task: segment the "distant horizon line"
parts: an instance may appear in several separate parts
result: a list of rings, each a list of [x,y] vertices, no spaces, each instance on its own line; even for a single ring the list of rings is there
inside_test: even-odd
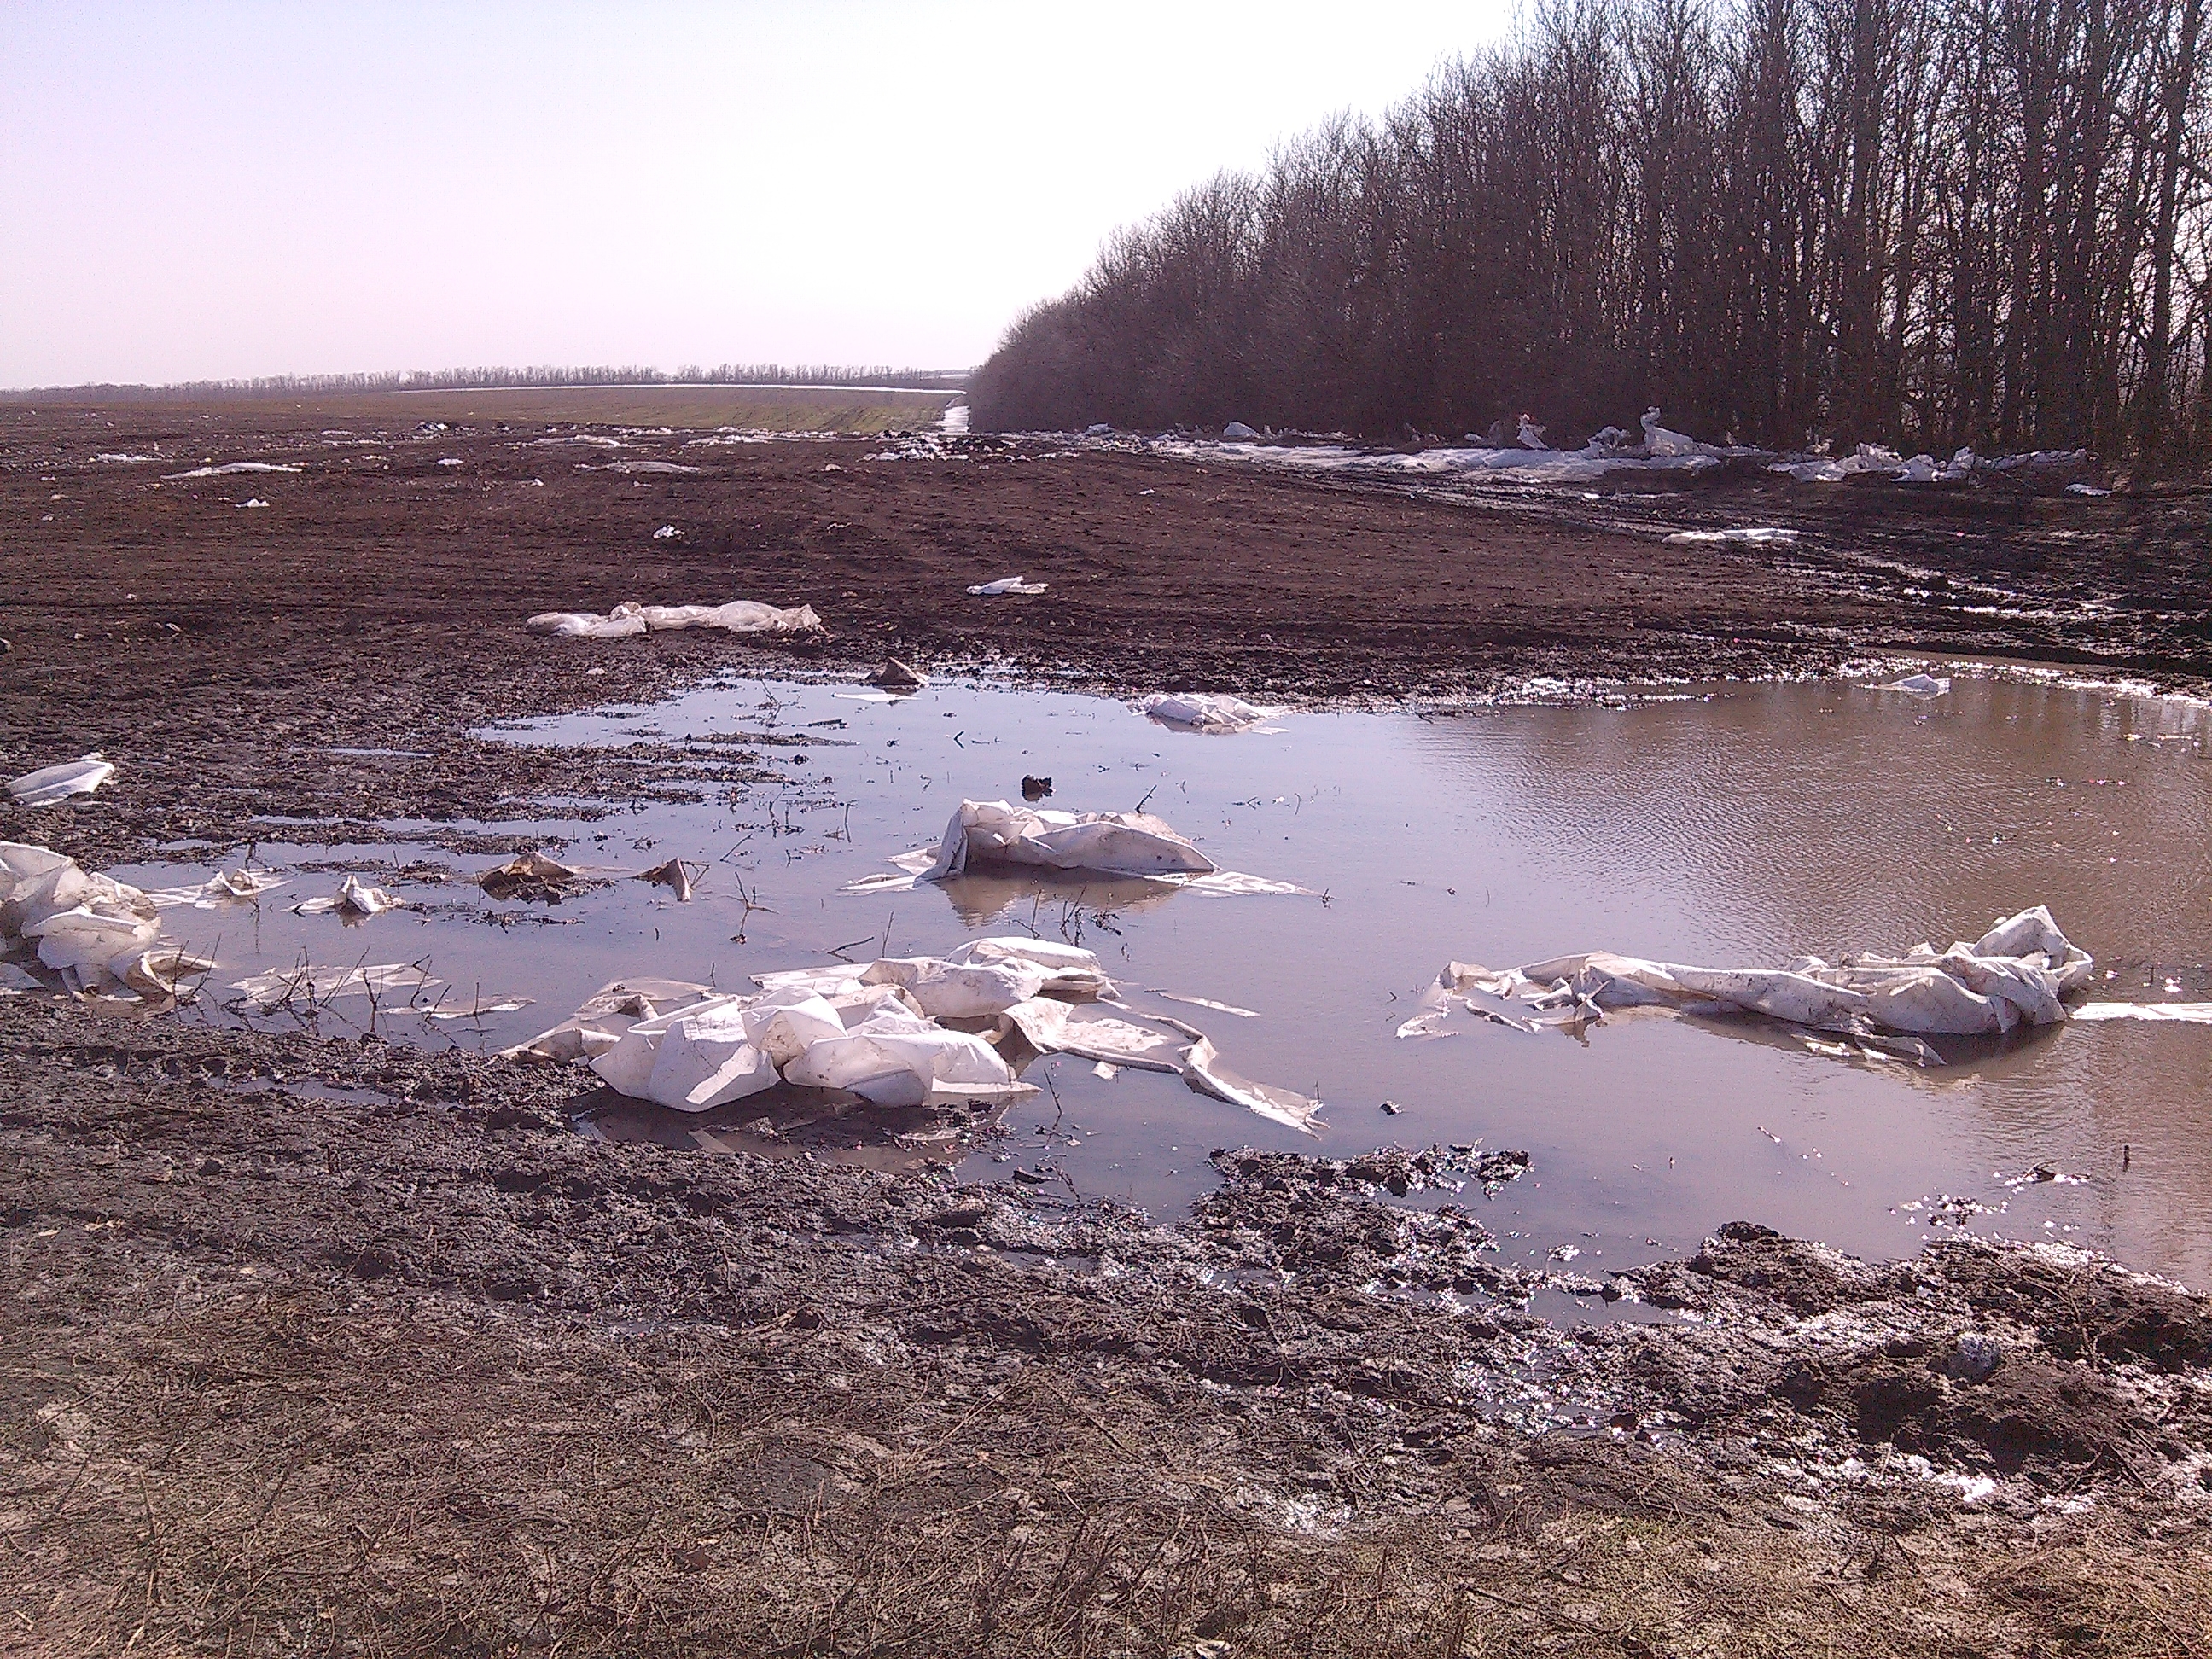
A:
[[[724,364],[709,370],[690,367],[670,373],[641,366],[491,368],[222,378],[160,382],[100,380],[0,388],[0,401],[19,403],[38,398],[74,398],[91,402],[138,401],[211,396],[238,399],[295,395],[364,395],[469,392],[569,392],[591,390],[736,389],[932,393],[965,391],[974,368],[932,369],[869,365]]]

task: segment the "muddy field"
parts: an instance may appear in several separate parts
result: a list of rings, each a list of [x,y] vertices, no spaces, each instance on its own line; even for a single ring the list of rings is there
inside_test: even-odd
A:
[[[2203,1303],[2069,1252],[1960,1244],[1880,1268],[1737,1225],[1687,1259],[1576,1290],[1626,1317],[1567,1325],[1534,1316],[1565,1297],[1488,1250],[1480,1179],[1441,1212],[1393,1204],[1439,1172],[1434,1156],[1388,1151],[1338,1162],[1219,1151],[1222,1187],[1176,1227],[1033,1188],[586,1141],[568,1127],[596,1079],[393,1045],[114,1020],[0,998],[0,1216],[6,1226],[0,1650],[34,1653],[2199,1653],[2212,1639],[2200,1586],[2212,1565],[2212,1322]],[[897,655],[1130,690],[1165,683],[1321,699],[1498,688],[1522,678],[1802,672],[1906,647],[2027,656],[2171,682],[2212,677],[2205,500],[1814,494],[1741,480],[1669,497],[1457,501],[979,441],[956,460],[872,460],[880,440],[716,445],[562,427],[376,432],[327,412],[232,409],[0,412],[0,771],[102,749],[122,769],[93,800],[36,816],[0,808],[0,830],[106,865],[185,836],[234,846],[287,815],[295,841],[372,818],[518,818],[549,793],[612,805],[702,777],[737,787],[791,769],[771,749],[660,745],[639,766],[471,737],[488,720],[654,697],[726,665],[830,672]],[[591,645],[526,636],[532,611],[738,597],[817,606],[829,639],[771,648],[687,633]],[[1787,551],[1669,547],[1663,530],[1746,522],[1804,525]],[[1040,599],[970,599],[965,585],[1018,572],[1052,585]],[[165,478],[244,459],[303,471]],[[611,459],[702,469],[617,473]]]

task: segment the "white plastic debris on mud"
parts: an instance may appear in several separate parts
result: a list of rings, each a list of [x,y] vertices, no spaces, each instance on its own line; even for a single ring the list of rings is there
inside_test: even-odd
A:
[[[334,913],[347,920],[362,920],[394,909],[406,908],[405,902],[386,890],[365,884],[349,873],[335,895],[306,900],[295,908],[298,914],[313,915]]]
[[[741,634],[788,634],[820,629],[823,622],[810,605],[788,609],[747,600],[735,600],[722,605],[647,605],[625,601],[608,613],[550,612],[530,617],[525,625],[530,632],[562,637],[606,640],[630,637],[647,632],[702,628]]]
[[[1142,1024],[1089,1006],[1115,993],[1095,953],[1060,943],[1012,936],[972,940],[945,955],[836,963],[755,976],[758,994],[731,994],[683,981],[635,980],[610,983],[560,1025],[507,1052],[509,1058],[585,1061],[617,1093],[684,1112],[708,1111],[783,1084],[849,1093],[875,1105],[895,1108],[1005,1101],[1036,1091],[1018,1079],[1000,1047],[1017,1038],[1038,1053],[1063,1053],[1112,1066],[1179,1073],[1193,1089],[1313,1133],[1321,1103],[1229,1073],[1202,1034],[1172,1019]]]
[[[1587,1024],[1623,1009],[1652,1007],[1679,1013],[1755,1015],[1820,1030],[1875,1040],[1885,1052],[1931,1064],[1940,1058],[1913,1039],[1930,1036],[1997,1035],[2021,1026],[2057,1024],[2069,1018],[2063,997],[2087,985],[2093,959],[2063,936],[2046,908],[2038,906],[2000,921],[1976,943],[1955,943],[1942,953],[1923,943],[1900,957],[1856,953],[1835,964],[1805,956],[1780,969],[1721,969],[1685,966],[1595,951],[1499,970],[1454,963],[1423,997],[1420,1012],[1398,1029],[1401,1038],[1444,1036],[1454,1006],[1492,1022],[1532,1030],[1548,1025]],[[1904,1044],[1884,1041],[1889,1033],[1903,1034]]]
[[[164,476],[165,480],[173,481],[248,474],[296,474],[302,471],[302,465],[278,464],[246,460],[216,465],[209,465]]]
[[[607,470],[621,474],[669,475],[702,475],[705,469],[694,465],[653,459],[623,459],[609,463]]]
[[[100,873],[85,871],[73,859],[42,846],[0,842],[0,956],[33,955],[67,993],[129,996],[163,1003],[177,995],[184,980],[210,970],[213,963],[163,942],[155,902],[143,891]]]
[[[1787,545],[1796,543],[1801,532],[1793,529],[1760,526],[1737,528],[1682,531],[1668,535],[1664,539],[1670,545]]]
[[[966,591],[970,596],[988,597],[1041,594],[1048,590],[1048,583],[1030,583],[1024,575],[1014,575],[967,587]]]
[[[1227,441],[1249,441],[1257,439],[1261,434],[1255,429],[1242,422],[1231,421],[1222,428],[1222,437]]]
[[[1152,693],[1140,701],[1139,710],[1149,717],[1166,724],[1208,733],[1233,733],[1265,728],[1265,722],[1279,711],[1258,708],[1230,695],[1186,693]]]
[[[910,888],[918,880],[942,881],[958,878],[976,866],[1138,878],[1209,895],[1304,894],[1297,884],[1218,869],[1213,861],[1160,818],[1139,812],[1071,812],[963,799],[934,849],[924,847],[896,855],[891,861],[909,873],[866,878],[844,886],[847,893],[864,894]]]
[[[76,795],[93,793],[112,775],[116,769],[97,750],[77,760],[40,769],[11,779],[7,785],[10,795],[18,805],[32,809],[51,805]]]

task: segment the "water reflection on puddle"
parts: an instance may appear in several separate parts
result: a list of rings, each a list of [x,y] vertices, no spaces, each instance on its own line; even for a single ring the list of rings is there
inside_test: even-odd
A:
[[[1937,1213],[2002,1235],[2088,1243],[2197,1285],[2212,1283],[2212,1029],[2125,1024],[2058,1028],[1935,1072],[1842,1064],[1772,1029],[1658,1018],[1611,1020],[1579,1037],[1477,1028],[1441,1042],[1399,1042],[1393,1030],[1446,960],[1504,965],[1585,948],[1731,966],[1974,936],[1995,917],[2040,901],[2100,962],[2100,997],[2212,996],[2210,718],[2200,705],[1962,676],[1950,696],[1924,702],[1846,684],[1728,685],[1630,709],[1538,708],[1287,715],[1279,732],[1213,738],[1167,730],[1108,700],[1000,688],[937,687],[901,701],[840,687],[736,682],[652,708],[530,723],[504,735],[550,745],[771,731],[791,785],[592,822],[512,826],[612,877],[683,857],[707,868],[690,903],[624,878],[557,904],[489,904],[472,885],[423,880],[426,860],[474,872],[502,860],[391,846],[261,849],[273,863],[344,864],[422,906],[350,927],[280,907],[337,887],[337,873],[303,873],[254,911],[168,912],[170,931],[222,957],[216,984],[295,963],[422,962],[449,988],[447,1012],[521,993],[532,1007],[441,1022],[384,1006],[379,1027],[413,1041],[503,1047],[557,1021],[606,980],[637,973],[738,986],[752,973],[814,963],[837,945],[859,957],[939,951],[980,933],[1035,932],[1092,947],[1129,987],[1237,1004],[1258,1018],[1162,1002],[1207,1031],[1232,1069],[1327,1101],[1325,1152],[1438,1141],[1527,1147],[1534,1170],[1479,1210],[1516,1261],[1573,1248],[1572,1271],[1595,1275],[1687,1248],[1721,1221],[1741,1217],[1877,1255],[1912,1249]],[[1009,1107],[960,1166],[981,1179],[1049,1159],[1079,1189],[1174,1212],[1213,1182],[1206,1153],[1223,1144],[1313,1149],[1314,1142],[1152,1073],[1098,1078],[1089,1063],[1059,1056],[1024,1073],[1056,1091]],[[1223,866],[1298,883],[1328,897],[1212,897],[1131,883],[984,878],[861,897],[837,889],[938,836],[962,797],[1017,799],[1025,775],[1052,777],[1054,807],[1151,810],[1192,836]],[[598,1133],[793,1150],[751,1134],[760,1098],[703,1121],[626,1107],[594,1116]],[[890,1121],[852,1125],[870,1163],[963,1154]],[[115,873],[152,887],[190,878],[165,864]],[[2007,1184],[2038,1164],[2087,1179]],[[324,1025],[368,1016],[340,1000]]]

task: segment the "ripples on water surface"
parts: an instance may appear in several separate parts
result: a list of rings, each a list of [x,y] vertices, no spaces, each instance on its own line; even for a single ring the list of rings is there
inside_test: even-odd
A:
[[[1811,1054],[1782,1031],[1653,1018],[1612,1022],[1577,1038],[1471,1027],[1445,1042],[1399,1042],[1393,1030],[1447,959],[1501,966],[1585,948],[1732,966],[1976,936],[1995,917],[2041,901],[2099,961],[2101,997],[2212,997],[2210,719],[2202,706],[1999,678],[1957,678],[1952,696],[1924,702],[1848,684],[1731,684],[1631,708],[1541,708],[1287,715],[1279,732],[1212,738],[1162,729],[1111,701],[1000,688],[937,687],[904,702],[861,701],[831,686],[735,682],[663,705],[515,727],[520,742],[618,744],[647,726],[668,736],[773,729],[811,740],[787,787],[532,830],[568,837],[571,861],[635,868],[678,854],[711,866],[692,903],[624,881],[556,906],[486,905],[469,886],[386,883],[428,908],[348,927],[279,907],[337,886],[337,874],[300,875],[259,914],[170,911],[170,931],[221,951],[219,982],[294,963],[428,960],[459,994],[526,993],[535,1006],[455,1026],[408,1024],[407,1037],[502,1047],[554,1022],[607,978],[642,973],[732,984],[860,939],[915,954],[986,932],[1079,932],[1118,978],[1258,1010],[1256,1019],[1185,1007],[1237,1071],[1322,1097],[1331,1129],[1316,1144],[1161,1077],[1045,1060],[1078,1143],[1056,1149],[1077,1188],[1173,1212],[1210,1183],[1206,1151],[1242,1142],[1345,1153],[1382,1142],[1474,1141],[1529,1149],[1534,1170],[1480,1211],[1521,1260],[1570,1249],[1595,1273],[1686,1249],[1719,1222],[1741,1216],[1866,1254],[1909,1251],[1943,1194],[1985,1205],[1974,1230],[2088,1244],[2201,1286],[2212,1278],[2212,1029],[2123,1024],[2058,1028],[1940,1072],[1856,1066]],[[961,797],[1016,799],[1024,773],[1051,775],[1059,808],[1128,809],[1144,799],[1226,867],[1300,882],[1328,898],[1231,898],[994,878],[861,898],[836,890],[938,834]],[[600,1133],[728,1145],[761,1106],[750,1101],[702,1121],[644,1109],[599,1113]],[[352,849],[362,860],[440,858],[466,872],[498,863],[397,845]],[[976,1179],[1006,1175],[987,1144],[961,1165]],[[186,878],[164,864],[117,873],[154,887]],[[276,860],[329,860],[344,851],[264,848]],[[2084,1180],[2014,1184],[2038,1164]],[[1036,1100],[1006,1114],[1033,1146]],[[488,927],[487,909],[554,920]]]

